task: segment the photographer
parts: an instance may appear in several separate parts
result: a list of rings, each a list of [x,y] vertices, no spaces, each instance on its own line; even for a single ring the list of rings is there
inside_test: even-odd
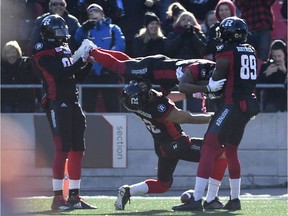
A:
[[[258,79],[258,83],[267,84],[286,84],[287,88],[287,47],[285,42],[281,40],[274,40],[271,45],[270,52],[270,59],[263,63],[260,72]],[[264,112],[270,112],[287,111],[287,89],[277,88],[272,89],[263,89],[259,92],[263,94],[263,100],[262,102],[264,106]]]
[[[85,39],[89,39],[95,44],[99,47],[110,50],[117,51],[125,51],[125,38],[120,28],[116,25],[111,23],[111,19],[105,16],[104,10],[100,5],[96,4],[90,4],[87,9],[88,20],[82,24],[82,26],[76,31],[75,35],[75,39],[79,44]],[[118,90],[115,88],[83,88],[83,109],[87,112],[95,112],[97,98],[99,89],[103,97],[105,107],[105,111],[110,112],[119,112],[121,107],[118,97]],[[120,81],[118,76],[114,74],[106,68],[105,68],[97,62],[93,64],[92,71],[84,81],[84,84],[118,84]]]
[[[186,59],[190,59],[203,58],[206,48],[206,38],[204,34],[201,29],[201,27],[197,21],[192,13],[186,11],[181,14],[175,23],[174,28],[172,32],[168,33],[167,37],[167,41],[165,46],[164,51],[166,55],[172,58]]]

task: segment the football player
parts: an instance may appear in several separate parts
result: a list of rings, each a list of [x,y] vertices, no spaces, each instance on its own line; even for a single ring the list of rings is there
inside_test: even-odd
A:
[[[238,147],[243,136],[246,125],[252,117],[256,116],[260,110],[259,104],[254,93],[256,84],[257,74],[257,60],[254,47],[246,43],[247,40],[248,28],[244,20],[236,17],[228,17],[221,22],[217,32],[218,37],[221,42],[217,48],[216,59],[216,69],[212,76],[212,81],[226,78],[227,80],[223,88],[223,98],[222,104],[211,120],[205,135],[202,149],[200,162],[198,167],[194,193],[191,197],[189,202],[179,206],[175,206],[171,209],[176,210],[189,209],[192,211],[203,211],[202,199],[210,174],[215,166],[214,162],[218,151],[224,147],[226,157],[228,166],[230,186],[230,199],[223,208],[230,211],[240,210],[241,206],[239,198],[240,194],[240,183],[241,185],[240,172],[241,169],[238,157]]]
[[[85,54],[75,62],[73,62],[71,51],[67,43],[70,37],[67,26],[64,19],[58,15],[49,15],[41,22],[40,31],[43,42],[36,44],[33,53],[33,58],[41,73],[43,81],[43,90],[45,94],[42,101],[42,107],[45,109],[47,118],[54,138],[54,143],[56,151],[53,162],[53,179],[52,181],[54,196],[51,208],[53,210],[90,209],[97,208],[84,202],[79,196],[81,172],[81,161],[85,150],[84,139],[84,131],[86,127],[86,120],[78,100],[78,91],[76,87],[76,83],[84,79],[91,69],[92,65],[90,59],[88,50],[82,54]],[[69,197],[67,201],[62,196],[65,161],[68,157],[69,163],[68,164],[69,176]]]
[[[131,196],[141,195],[153,193],[163,193],[169,190],[173,182],[173,174],[179,160],[183,160],[187,161],[196,162],[200,161],[200,154],[203,138],[191,138],[187,135],[185,133],[180,125],[184,123],[201,124],[208,123],[211,117],[210,114],[197,114],[195,115],[177,108],[173,101],[164,96],[162,93],[152,89],[150,84],[142,79],[138,80],[133,80],[123,88],[122,104],[130,111],[131,111],[141,118],[146,127],[153,137],[155,153],[158,157],[157,179],[146,179],[145,181],[130,185],[124,185],[119,188],[117,199],[115,203],[115,208],[118,210],[124,210],[125,206],[129,200]],[[214,163],[217,163],[219,157],[221,161],[223,151],[219,151]],[[215,179],[219,174],[216,170],[213,174]],[[226,163],[221,171],[225,172]],[[224,173],[220,173],[221,177]]]
[[[131,58],[124,53],[117,51],[108,50],[97,48],[94,44],[94,49],[91,50],[90,55],[93,56],[96,61],[108,69],[120,75],[125,77],[127,81],[133,80],[139,77],[147,79],[153,84],[161,86],[161,90],[163,94],[168,95],[171,89],[177,85],[187,66],[192,65],[197,65],[197,67],[193,67],[193,73],[197,74],[198,79],[210,80],[209,79],[215,66],[215,63],[211,61],[203,59],[192,59],[188,60],[176,59],[172,59],[164,55],[155,55],[144,57],[135,58]],[[222,88],[225,80],[220,80],[213,83],[208,84],[208,82],[201,88],[202,92],[213,92],[217,91]],[[93,43],[87,40],[84,43],[83,47],[85,47],[85,43]]]

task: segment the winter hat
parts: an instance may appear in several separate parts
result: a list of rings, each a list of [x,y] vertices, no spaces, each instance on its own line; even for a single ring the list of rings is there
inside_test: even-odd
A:
[[[219,6],[223,4],[226,4],[229,8],[231,11],[231,16],[236,16],[236,6],[234,4],[231,0],[220,0],[216,6],[216,12],[215,14],[218,21],[222,21],[219,15]]]
[[[153,21],[158,21],[156,22],[160,23],[160,19],[159,18],[155,13],[151,12],[146,12],[144,18],[144,25],[147,27],[149,23],[151,23]]]
[[[103,8],[99,5],[94,3],[92,4],[90,4],[87,8],[87,13],[92,12],[90,11],[95,10],[103,13],[104,14]]]

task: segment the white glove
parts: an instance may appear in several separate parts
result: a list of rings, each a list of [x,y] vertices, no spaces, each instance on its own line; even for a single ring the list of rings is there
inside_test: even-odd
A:
[[[179,81],[181,80],[179,79],[183,76],[184,72],[182,71],[182,67],[178,67],[176,70],[176,76],[178,80]]]
[[[82,42],[81,46],[75,51],[73,57],[72,55],[73,61],[74,62],[75,62],[80,58],[82,57],[83,61],[86,57],[86,61],[89,55],[88,56],[84,56],[87,55],[87,51],[88,53],[93,49],[98,47],[91,41],[87,39],[84,39]]]
[[[213,80],[211,76],[210,80],[209,78],[209,82],[207,86],[206,85],[208,92],[215,92],[221,90],[226,80],[227,79],[223,79],[216,81]]]

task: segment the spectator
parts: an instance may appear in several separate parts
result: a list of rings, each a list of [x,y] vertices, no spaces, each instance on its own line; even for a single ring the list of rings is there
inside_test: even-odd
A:
[[[273,29],[274,16],[273,15],[272,6],[276,0],[255,0],[251,1],[243,0],[234,0],[236,6],[241,12],[241,18],[246,20],[248,26],[251,34],[251,43],[255,48],[257,52],[257,57],[262,61],[266,61],[268,57],[269,53],[270,46],[272,38],[271,34]]]
[[[168,33],[173,31],[173,27],[178,18],[181,13],[186,11],[186,10],[179,2],[175,2],[171,4],[170,4],[168,8],[167,9],[166,14],[166,18],[163,23],[162,25],[162,29],[164,33],[164,34],[166,37]]]
[[[217,22],[216,13],[215,15],[216,11],[215,10],[211,10],[207,12],[204,22],[201,24],[201,28],[206,37],[208,37],[211,27]]]
[[[178,109],[173,102],[173,101],[165,97],[159,92],[151,88],[148,82],[133,80],[123,88],[122,104],[130,111],[139,116],[153,137],[155,154],[158,156],[157,179],[147,179],[144,181],[130,185],[124,185],[119,188],[118,195],[115,205],[117,210],[124,210],[126,204],[131,196],[136,196],[154,193],[163,193],[169,190],[173,183],[173,174],[179,160],[194,162],[198,162],[200,158],[201,147],[203,139],[201,138],[191,138],[185,134],[180,125],[185,123],[200,124],[208,123],[210,118],[209,114],[202,114],[194,115],[188,112]],[[221,156],[223,152],[219,152],[219,156],[215,161],[215,163],[222,160],[220,156]],[[222,164],[222,175],[224,172],[227,164]],[[218,206],[223,207],[220,202]]]
[[[61,16],[53,14],[45,17],[41,23],[40,28],[40,32],[43,42],[37,44],[33,52],[33,56],[35,63],[39,69],[43,78],[43,90],[45,94],[41,103],[42,106],[45,110],[47,119],[49,123],[53,136],[55,152],[52,169],[53,169],[52,185],[54,195],[51,207],[52,211],[61,211],[77,209],[95,209],[97,208],[88,204],[80,197],[81,169],[82,160],[85,150],[85,140],[84,136],[86,125],[86,119],[78,100],[78,92],[76,83],[82,80],[90,71],[92,65],[89,57],[88,48],[80,59],[73,63],[72,53],[66,42],[70,36],[65,20]],[[67,200],[63,197],[63,185],[65,165],[66,159],[69,159],[68,169],[69,181],[69,196]]]
[[[245,130],[245,128],[250,119],[258,114],[260,109],[256,96],[254,94],[257,76],[257,60],[255,50],[251,45],[246,43],[247,40],[248,28],[246,24],[243,20],[236,17],[228,17],[221,22],[219,28],[219,38],[222,42],[222,46],[217,50],[216,59],[216,69],[213,73],[209,83],[225,78],[227,79],[226,83],[221,91],[223,94],[223,102],[221,106],[212,118],[205,134],[203,145],[201,151],[201,156],[197,172],[195,187],[194,193],[186,204],[172,207],[176,210],[186,209],[188,205],[191,211],[203,211],[202,198],[209,178],[214,168],[214,162],[218,152],[224,148],[226,158],[228,166],[230,187],[230,199],[223,208],[229,211],[241,210],[241,204],[239,199],[241,184],[241,167],[238,156],[238,149]],[[249,73],[244,72],[243,67],[249,69]]]
[[[30,58],[22,55],[22,51],[17,41],[8,41],[4,46],[2,51],[1,74],[1,84],[39,84],[40,82],[36,75],[32,72],[32,62]],[[35,111],[36,92],[34,89],[24,88],[26,89],[21,88],[5,89],[1,88],[1,112],[6,113],[30,113]]]
[[[271,45],[270,52],[270,58],[262,64],[259,77],[258,78],[258,83],[271,84],[286,84],[287,88],[287,47],[285,42],[281,40],[274,40]],[[264,106],[264,112],[270,112],[287,111],[287,89],[276,88],[274,89],[264,89],[260,91],[263,95],[263,99],[262,102]]]
[[[201,29],[201,27],[197,21],[192,13],[186,11],[181,14],[175,23],[173,31],[168,34],[167,39],[166,45],[164,50],[166,55],[172,58],[185,59],[199,58],[203,58],[204,54],[206,50],[206,38]]]
[[[211,60],[215,60],[216,48],[219,42],[216,38],[216,29],[219,25],[221,21],[228,17],[237,15],[236,14],[236,8],[232,1],[230,0],[220,0],[216,6],[215,9],[216,12],[215,13],[217,21],[211,28],[208,34],[207,41],[206,58],[210,59]]]
[[[125,37],[126,47],[125,53],[131,56],[132,52],[132,44],[135,36],[142,27],[144,20],[144,16],[147,11],[153,12],[157,15],[158,6],[160,2],[160,0],[132,0],[134,1],[128,0],[122,0],[122,5],[124,9],[124,13],[122,17],[114,22],[121,28],[121,29]]]
[[[208,11],[214,9],[219,0],[176,0],[179,2],[190,12],[193,13],[197,20],[202,21],[204,21],[206,15]]]
[[[88,19],[87,12],[86,10],[88,6],[94,3],[100,5],[103,9],[106,16],[111,18],[113,23],[120,19],[123,15],[124,17],[124,12],[123,8],[121,8],[121,4],[119,8],[118,1],[120,4],[122,0],[76,0],[74,1],[69,1],[69,4],[67,4],[67,9],[72,15],[76,16],[81,24]]]
[[[157,15],[152,12],[147,12],[145,15],[144,24],[144,28],[140,29],[139,34],[134,38],[132,46],[132,57],[142,57],[150,55],[161,54],[163,54],[163,50],[165,45],[166,38],[163,34],[160,27],[160,20]]]
[[[71,36],[71,38],[69,42],[69,45],[73,53],[77,48],[74,38],[74,35],[76,31],[80,26],[80,25],[77,18],[69,14],[69,13],[66,9],[67,4],[65,0],[50,0],[49,5],[49,12],[44,14],[36,19],[34,27],[31,34],[31,38],[28,47],[28,53],[31,54],[31,52],[36,43],[37,43],[41,41],[40,32],[40,26],[43,19],[48,16],[52,14],[57,14],[61,16],[66,22],[69,29],[69,33]]]
[[[89,19],[76,31],[75,35],[75,39],[79,44],[85,39],[90,39],[93,43],[102,48],[117,51],[125,51],[125,38],[120,28],[116,25],[111,23],[111,19],[105,16],[104,12],[101,6],[97,4],[92,4],[87,7],[87,12]],[[118,98],[118,90],[115,88],[83,88],[83,109],[87,112],[95,112],[97,96],[100,91],[103,96],[104,103],[107,112],[120,112],[120,102]],[[83,83],[86,84],[118,84],[120,80],[118,76],[96,62],[93,64],[92,73],[89,74]]]

